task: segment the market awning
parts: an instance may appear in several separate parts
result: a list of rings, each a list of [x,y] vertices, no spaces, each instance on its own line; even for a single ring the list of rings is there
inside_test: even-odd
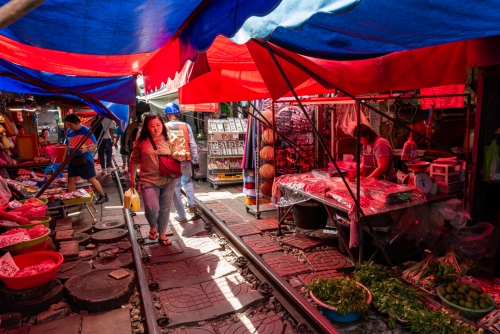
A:
[[[397,51],[408,50],[488,36],[500,35],[500,10],[500,0],[457,2],[453,0],[441,0],[430,3],[414,0],[399,2],[376,0],[365,1],[353,0],[308,1],[292,0],[217,1],[203,0],[176,0],[84,1],[53,0],[45,2],[27,15],[0,31],[0,52],[3,59],[28,68],[60,75],[108,77],[156,73],[162,74],[146,81],[147,92],[159,88],[183,68],[186,60],[195,61],[199,51],[206,51],[219,35],[231,36],[232,41],[243,44],[254,38],[268,41],[289,51],[313,57],[339,60],[366,59]],[[0,0],[1,6],[8,0]]]
[[[339,87],[357,95],[394,90],[406,90],[463,83],[467,64],[467,42],[457,42],[444,45],[394,53],[372,59],[352,61],[334,61],[302,56],[270,44],[298,95],[320,94],[333,91],[334,88]],[[188,78],[183,86],[179,88],[180,103],[224,102],[259,99],[270,97],[277,98],[289,95],[288,88],[270,57],[268,51],[257,42],[250,41],[243,45],[238,45],[223,37],[218,37],[212,46],[206,53],[206,59],[209,72],[193,79]]]
[[[218,103],[210,103],[188,104],[179,104],[178,94],[177,90],[170,92],[167,89],[150,94],[145,97],[140,97],[139,99],[146,102],[150,105],[151,110],[161,113],[163,113],[166,103],[175,103],[179,105],[181,112],[218,112]]]
[[[127,77],[119,79],[101,78],[69,77],[44,73],[21,67],[0,59],[0,90],[41,95],[76,98],[88,105],[96,112],[105,117],[113,119],[118,124],[125,125],[128,121],[128,104],[135,104],[135,97],[131,101],[130,97],[134,97],[135,89],[135,77]],[[123,103],[108,102],[102,101],[109,98],[115,99]]]

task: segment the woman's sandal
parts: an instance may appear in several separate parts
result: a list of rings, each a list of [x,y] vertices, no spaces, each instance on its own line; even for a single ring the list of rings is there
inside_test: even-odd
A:
[[[172,244],[170,240],[168,239],[157,239],[160,241],[158,242],[165,246],[170,246]]]
[[[149,232],[149,236],[148,236],[150,240],[156,240],[157,236],[158,238],[158,234],[157,232],[151,233],[153,232]]]

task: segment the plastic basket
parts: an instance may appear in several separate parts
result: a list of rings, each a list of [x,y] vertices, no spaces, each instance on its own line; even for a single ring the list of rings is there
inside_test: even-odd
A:
[[[349,178],[355,178],[357,173],[357,167],[353,168],[350,168],[346,167],[346,162],[342,161],[338,161],[337,164],[337,165],[341,171],[345,171],[346,173],[346,177]],[[335,168],[333,164],[332,164],[328,167]]]
[[[28,218],[29,221],[41,221],[38,223],[21,225],[17,226],[4,226],[5,229],[8,230],[15,228],[18,228],[29,229],[38,225],[42,224],[46,227],[48,227],[50,222],[51,218],[50,216],[41,216],[43,217]]]
[[[27,253],[32,252],[36,250],[45,250],[45,242],[49,235],[51,231],[50,229],[46,229],[48,230],[46,234],[35,239],[30,240],[19,243],[0,249],[5,252],[9,252],[14,255]]]
[[[478,310],[473,310],[459,306],[449,301],[440,294],[439,289],[436,289],[437,294],[441,300],[444,305],[453,310],[458,311],[460,315],[468,319],[474,320],[480,318],[484,316],[496,308],[497,305],[491,295],[487,294],[490,299],[492,303],[489,308]]]
[[[89,194],[92,196],[88,197],[85,197],[72,199],[66,200],[62,200],[62,203],[65,205],[69,205],[78,204],[82,203],[91,202],[93,198],[93,194]]]
[[[38,198],[43,204],[47,205],[48,203],[48,199],[44,198]],[[22,199],[24,200],[19,200],[20,203],[23,204],[28,200],[26,199]]]
[[[311,290],[309,293],[311,297],[320,307],[322,313],[328,318],[334,321],[341,322],[351,322],[356,320],[360,317],[360,313],[356,312],[349,312],[344,315],[339,314],[336,310],[336,308],[324,303],[316,297]],[[360,283],[356,282],[356,284],[364,288],[367,292],[367,304],[371,304],[372,300],[372,295],[369,289]]]
[[[34,218],[39,217],[46,216],[46,212],[48,207],[46,205],[38,207],[32,211],[26,212],[26,209],[21,208],[10,211],[9,213],[14,215],[21,216],[25,218]]]
[[[60,253],[51,251],[39,251],[21,255],[14,256],[13,259],[17,266],[21,269],[41,262],[45,260],[51,260],[55,262],[55,266],[44,272],[38,273],[24,277],[9,277],[0,275],[0,277],[6,286],[12,289],[17,290],[29,289],[40,286],[52,280],[55,276],[59,267],[63,261],[63,257]]]

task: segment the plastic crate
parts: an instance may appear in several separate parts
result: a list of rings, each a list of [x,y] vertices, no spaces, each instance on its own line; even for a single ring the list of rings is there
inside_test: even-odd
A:
[[[457,182],[449,183],[441,182],[437,182],[438,192],[438,193],[442,193],[451,194],[459,192],[463,189],[463,182]]]
[[[460,181],[461,173],[462,172],[453,172],[446,175],[436,174],[432,175],[432,176],[436,182],[451,183]]]
[[[454,181],[459,181],[461,172],[461,164],[438,164],[434,163],[430,165],[430,176],[436,180],[441,182],[450,183]],[[456,180],[456,175],[458,172],[458,180]]]

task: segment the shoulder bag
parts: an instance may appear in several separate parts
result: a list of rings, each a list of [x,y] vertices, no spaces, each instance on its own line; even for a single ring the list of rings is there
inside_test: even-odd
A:
[[[159,163],[159,171],[161,176],[169,177],[175,179],[176,179],[182,176],[181,166],[179,161],[174,160],[171,155],[161,154],[157,154]],[[150,135],[149,139],[155,152],[157,152],[157,147],[154,141]]]

